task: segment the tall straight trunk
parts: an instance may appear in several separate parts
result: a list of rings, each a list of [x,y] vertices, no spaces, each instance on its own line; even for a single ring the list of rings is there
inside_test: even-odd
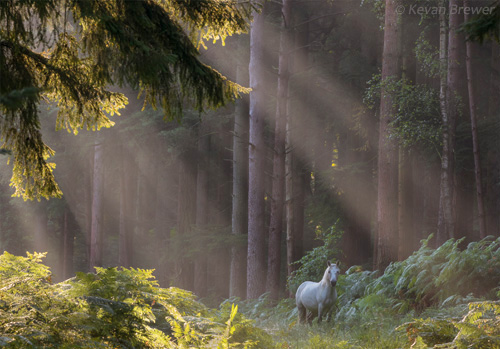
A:
[[[414,243],[413,216],[413,199],[412,184],[414,181],[412,176],[413,172],[412,167],[412,163],[409,152],[402,149],[399,150],[399,181],[398,210],[399,220],[398,218],[399,241],[398,260],[405,260],[413,251],[415,247]]]
[[[231,136],[231,126],[228,122],[227,124],[222,124],[218,131],[219,135],[217,143],[215,140],[211,143],[211,149],[217,146],[218,151],[214,152],[210,151],[214,164],[218,170],[218,176],[209,176],[210,188],[217,188],[217,190],[210,192],[209,200],[210,203],[209,207],[215,208],[215,213],[209,215],[209,223],[227,227],[231,221],[231,208],[232,204],[231,199],[232,185],[230,182],[232,175],[232,169],[231,162],[226,160],[232,157],[231,150],[233,140]],[[209,284],[214,293],[223,298],[229,298],[229,281],[228,276],[230,272],[231,251],[225,246],[221,246],[211,251],[211,256],[208,261],[209,273]],[[242,259],[247,255],[244,253],[238,257]],[[245,275],[245,269],[242,274]]]
[[[102,234],[103,202],[104,169],[104,163],[102,137],[99,135],[94,144],[94,162],[92,182],[92,195],[91,218],[90,245],[90,258],[89,262],[90,270],[93,271],[94,267],[98,267],[102,266]]]
[[[246,258],[247,250],[246,241],[242,241],[244,236],[246,238],[248,226],[248,151],[249,113],[248,96],[244,95],[236,102],[233,139],[233,161],[232,176],[233,180],[232,197],[232,234],[236,237],[235,242],[231,249],[230,284],[229,293],[230,297],[238,297],[242,299],[246,299]],[[248,79],[248,67],[244,68],[239,59],[237,69],[237,82],[243,85],[247,85]],[[243,37],[239,38],[239,49],[241,50],[243,46]]]
[[[35,225],[34,230],[34,240],[35,244],[34,249],[38,252],[47,252],[48,248],[48,217],[47,206],[46,202],[34,202]]]
[[[390,124],[394,112],[392,96],[382,87],[381,99],[379,133],[378,166],[377,232],[377,251],[376,268],[381,271],[391,262],[397,260],[398,244],[398,208],[397,204],[398,198],[398,148],[394,139],[390,136],[392,128]],[[399,70],[398,57],[398,16],[396,10],[397,1],[393,0],[386,0],[385,17],[383,58],[382,65],[382,81],[398,77]]]
[[[176,282],[179,287],[190,290],[194,289],[194,273],[192,261],[183,256],[184,252],[190,248],[185,243],[192,234],[192,229],[195,222],[196,208],[196,181],[197,179],[195,161],[195,157],[192,151],[187,151],[179,157],[178,172],[179,177],[178,182],[177,207],[177,237],[181,243],[177,245],[183,250],[175,252],[180,254],[175,263],[175,273],[177,278]]]
[[[73,214],[70,209],[67,203],[64,210],[63,219],[62,232],[62,248],[62,276],[63,280],[70,278],[73,274],[74,241],[75,233],[74,231],[75,227],[75,220]]]
[[[287,262],[287,275],[291,276],[297,267],[294,263],[302,257],[304,245],[304,229],[305,187],[308,182],[306,179],[308,173],[303,169],[304,167],[298,156],[296,145],[296,138],[292,128],[296,127],[296,120],[289,113],[286,128],[286,144],[285,167],[285,207]]]
[[[288,0],[284,0],[282,7],[282,15],[283,19],[280,43],[279,68],[277,99],[275,122],[275,134],[274,145],[273,168],[271,208],[271,214],[269,232],[268,266],[267,283],[267,289],[272,299],[278,299],[279,295],[281,262],[281,239],[283,224],[283,217],[285,186],[285,150],[286,126],[288,98],[289,64],[289,32],[291,16],[291,2]]]
[[[474,174],[467,169],[463,169],[456,176],[454,184],[454,197],[456,202],[455,206],[456,218],[455,238],[458,239],[464,237],[466,238],[465,242],[468,243],[473,241],[477,241],[477,236],[475,236],[473,229],[473,225],[472,212],[474,212]]]
[[[458,86],[459,80],[459,64],[460,60],[459,51],[459,35],[457,31],[459,25],[461,21],[460,16],[457,11],[450,11],[449,22],[449,35],[446,23],[446,15],[441,13],[439,17],[440,25],[440,101],[442,123],[442,139],[443,145],[441,159],[440,197],[436,243],[438,246],[447,240],[455,236],[455,231],[453,187],[454,185],[454,164],[455,130],[458,110],[457,107],[458,102],[457,97],[459,94]],[[451,0],[449,4],[451,10],[453,6],[457,6],[458,0]]]
[[[265,161],[265,141],[264,137],[266,96],[264,82],[266,80],[264,68],[266,64],[264,44],[266,40],[265,29],[265,15],[266,5],[261,14],[255,14],[250,33],[250,60],[249,64],[250,86],[251,87],[249,112],[250,116],[249,131],[249,184],[248,219],[248,244],[247,267],[247,298],[252,299],[258,298],[265,290],[266,251],[264,222],[265,218],[265,173],[264,169]]]
[[[132,247],[133,245],[133,236],[135,224],[135,206],[137,190],[137,173],[135,164],[133,159],[130,158],[122,147],[122,170],[120,176],[120,204],[119,227],[119,238],[118,265],[125,267],[129,267],[133,265]]]
[[[83,196],[85,217],[84,222],[86,250],[86,264],[88,267],[88,272],[93,272],[93,269],[90,265],[90,255],[92,218],[92,195],[94,159],[94,147],[92,150],[88,152],[86,161],[88,170],[84,172],[84,191],[83,189],[84,195]]]
[[[489,234],[500,234],[500,216],[498,213],[500,209],[500,187],[498,183],[500,176],[500,139],[497,137],[488,153],[487,157],[486,190],[487,225],[486,229]],[[489,110],[488,115],[489,118],[498,122],[500,115],[500,44],[493,41],[491,44],[491,65],[490,84],[489,91],[490,95],[488,107]]]
[[[176,225],[175,214],[176,203],[175,200],[175,191],[177,184],[174,167],[176,168],[176,163],[175,165],[173,159],[170,155],[168,159],[169,166],[164,162],[159,163],[156,169],[163,178],[169,178],[169,181],[158,180],[157,185],[155,224],[155,256],[163,256],[157,259],[156,272],[155,274],[161,287],[167,287],[169,284],[169,280],[174,271],[170,260],[164,255],[170,251],[172,247],[170,236],[172,229]]]
[[[309,174],[304,168],[305,156],[310,155],[303,139],[308,139],[306,114],[309,110],[303,108],[309,99],[308,94],[310,86],[307,79],[294,79],[294,93],[301,95],[300,103],[294,106],[289,99],[288,114],[286,128],[285,147],[286,151],[285,160],[285,202],[286,224],[287,267],[287,275],[291,276],[297,267],[294,263],[302,257],[304,245],[304,213],[305,187],[308,182],[305,177]],[[304,74],[307,69],[309,62],[309,19],[302,13],[297,16],[296,21],[303,24],[296,28],[294,40],[290,40],[290,47],[289,52],[294,52],[293,61],[289,70],[294,75]]]
[[[413,249],[418,249],[420,240],[424,237],[424,216],[425,194],[425,163],[423,158],[417,149],[417,153],[415,153],[410,157],[412,172],[411,176],[414,180],[412,181],[413,189],[413,200],[412,207],[413,211],[412,216],[412,226],[413,236],[412,243]]]
[[[288,114],[286,129],[286,143],[285,166],[285,203],[286,225],[287,270],[287,276],[290,277],[296,268],[293,263],[296,261],[295,250],[294,217],[294,200],[293,196],[294,190],[294,163],[295,157],[292,151],[292,137],[291,133],[293,128],[291,114]]]
[[[206,126],[203,121],[199,129],[198,146],[198,165],[196,191],[196,220],[198,251],[194,267],[194,292],[200,297],[205,297],[207,294],[207,256],[206,245],[208,218],[208,197],[209,165],[210,137]]]
[[[476,107],[473,87],[471,55],[472,55],[472,42],[469,40],[466,41],[466,60],[467,80],[469,100],[469,106],[471,122],[472,139],[473,145],[475,181],[476,185],[476,199],[478,207],[479,235],[481,239],[486,238],[486,220],[482,187],[482,177],[480,155],[479,143],[477,129]],[[470,8],[470,1],[465,0],[464,4],[465,8]],[[465,11],[465,21],[469,21],[469,13]]]

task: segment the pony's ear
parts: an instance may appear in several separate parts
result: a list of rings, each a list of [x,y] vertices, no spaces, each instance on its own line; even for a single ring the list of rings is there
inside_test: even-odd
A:
[[[327,261],[327,265],[330,267],[331,266],[331,262],[329,261]]]

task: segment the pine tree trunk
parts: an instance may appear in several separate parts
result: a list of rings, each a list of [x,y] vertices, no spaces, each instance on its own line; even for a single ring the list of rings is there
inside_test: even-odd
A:
[[[88,272],[92,272],[94,271],[90,264],[91,237],[92,217],[92,197],[94,158],[94,149],[93,149],[87,153],[87,157],[86,161],[88,170],[84,172],[84,193],[83,197],[85,217],[84,218],[85,239],[86,247],[86,263],[88,267]]]
[[[247,277],[247,298],[256,300],[265,290],[266,272],[266,255],[265,232],[265,203],[264,199],[265,191],[265,142],[264,137],[266,96],[264,82],[266,78],[264,69],[266,65],[264,44],[266,40],[265,27],[266,5],[261,14],[255,14],[250,33],[250,56],[249,71],[251,88],[249,112],[250,116],[249,131],[249,192],[248,215],[248,242]]]
[[[271,214],[269,232],[268,266],[267,283],[267,290],[270,294],[271,299],[278,299],[279,295],[281,262],[281,239],[283,224],[284,198],[285,192],[285,147],[287,110],[288,100],[289,60],[289,31],[291,16],[291,2],[288,0],[284,0],[282,8],[283,21],[280,42],[279,69],[275,130],[273,168],[271,208]]]
[[[63,244],[62,245],[63,248],[61,265],[62,263],[62,276],[63,280],[70,278],[74,272],[73,268],[74,248],[74,240],[75,222],[73,214],[70,209],[66,203],[63,216],[62,235]]]
[[[441,160],[440,197],[436,243],[438,247],[447,240],[455,236],[455,231],[453,212],[453,191],[454,169],[454,142],[456,115],[456,109],[452,102],[457,92],[455,82],[456,65],[458,64],[458,39],[456,31],[456,24],[458,21],[458,16],[455,11],[450,14],[450,24],[449,41],[447,44],[447,39],[448,35],[447,31],[446,16],[443,12],[439,14],[440,27],[440,46],[439,50],[440,68],[440,104],[442,123],[442,140],[443,144]],[[455,5],[453,0],[449,4],[450,8]],[[444,6],[444,1],[441,1],[439,5]]]
[[[91,271],[94,271],[94,267],[98,267],[102,266],[102,235],[103,199],[104,165],[103,150],[102,137],[98,136],[94,145],[94,162],[92,182],[92,195],[91,218],[90,245],[90,258],[89,263]]]
[[[197,239],[198,249],[194,267],[194,292],[200,297],[205,297],[207,294],[207,256],[206,245],[208,218],[208,188],[209,172],[208,168],[209,164],[210,138],[206,125],[203,121],[199,129],[198,146],[198,165],[196,191],[196,226],[198,237]]]
[[[237,238],[231,250],[230,285],[229,293],[230,297],[238,297],[241,299],[246,299],[246,264],[247,246],[243,239],[247,235],[248,223],[248,149],[249,115],[248,96],[244,95],[236,102],[233,141],[233,171],[232,175],[233,179],[232,208],[232,234]],[[243,85],[247,85],[248,77],[248,68],[243,67],[240,59],[237,68],[237,82]],[[243,38],[240,36],[238,48],[241,50],[243,46]]]
[[[285,203],[286,225],[286,237],[287,259],[287,276],[290,277],[296,268],[293,264],[296,260],[295,257],[295,241],[294,208],[294,165],[294,155],[292,143],[292,135],[291,135],[293,127],[291,114],[289,112],[286,127],[286,143],[285,166]]]
[[[500,210],[500,186],[497,184],[500,177],[500,137],[497,137],[487,155],[486,192],[487,221],[486,228],[488,234],[500,235],[500,216],[498,213]],[[488,117],[499,122],[500,98],[500,44],[492,40],[491,55],[491,70],[489,91],[490,95],[488,107]]]
[[[122,170],[120,176],[120,205],[119,228],[119,238],[118,265],[125,267],[129,267],[133,265],[132,247],[133,245],[133,236],[135,224],[135,205],[137,193],[137,174],[135,164],[133,160],[122,148]]]
[[[378,188],[377,211],[377,255],[376,266],[378,270],[383,271],[390,262],[397,260],[398,242],[398,208],[397,204],[398,198],[398,148],[395,141],[391,136],[391,121],[394,110],[392,97],[383,88],[381,96],[379,135],[378,164]],[[399,73],[398,58],[398,16],[396,10],[396,0],[386,0],[385,17],[384,43],[382,69],[382,81],[386,81],[391,78],[397,78]]]
[[[48,225],[47,206],[46,202],[34,202],[35,225],[34,228],[34,239],[35,243],[34,250],[38,252],[48,252]]]
[[[177,213],[177,239],[180,239],[179,247],[182,251],[175,251],[181,255],[175,260],[175,273],[177,280],[174,280],[179,287],[189,290],[193,290],[194,286],[194,273],[192,261],[184,257],[185,254],[191,247],[186,244],[192,234],[192,228],[195,222],[196,206],[196,170],[194,156],[190,152],[183,154],[179,157],[178,170],[179,182],[178,180]]]
[[[466,62],[467,78],[471,124],[473,148],[474,160],[476,191],[476,199],[478,207],[479,237],[482,239],[486,237],[486,220],[482,187],[482,177],[480,155],[479,143],[477,129],[476,106],[473,86],[471,57],[472,51],[472,44],[470,40],[466,40]],[[464,5],[465,8],[470,8],[470,1],[465,0]],[[465,21],[469,21],[469,13],[465,11]]]
[[[415,246],[414,245],[413,217],[413,198],[412,183],[414,182],[412,176],[412,163],[409,152],[403,149],[400,149],[399,154],[399,184],[398,205],[399,203],[398,214],[399,247],[398,254],[398,260],[405,260],[413,251]]]
[[[412,215],[413,219],[412,224],[413,236],[412,243],[413,249],[418,249],[420,245],[420,241],[424,236],[424,218],[425,196],[425,164],[424,160],[417,150],[417,153],[412,154],[411,159],[412,165],[411,167],[413,172],[411,176],[416,180],[412,180],[413,188],[413,203],[412,205],[413,211]]]

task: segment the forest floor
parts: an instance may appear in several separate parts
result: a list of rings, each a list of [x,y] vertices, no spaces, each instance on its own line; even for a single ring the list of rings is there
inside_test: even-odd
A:
[[[283,299],[279,303],[270,301],[265,295],[256,300],[227,299],[218,306],[214,304],[208,307],[191,292],[173,287],[159,288],[151,270],[119,268],[96,268],[96,273],[78,273],[75,277],[58,284],[52,284],[50,268],[42,263],[45,254],[36,253],[21,257],[4,252],[0,257],[0,347],[13,348],[228,348],[298,348],[324,349],[337,348],[372,349],[383,348],[500,349],[500,238],[469,244],[466,249],[459,249],[460,241],[451,240],[436,249],[430,248],[424,243],[421,248],[404,261],[392,263],[382,274],[353,266],[339,277],[337,284],[338,298],[332,321],[319,323],[314,319],[312,325],[299,324],[294,299]]]
[[[456,305],[430,307],[420,312],[412,310],[405,312],[396,312],[392,309],[382,309],[375,305],[375,310],[379,313],[374,316],[371,311],[361,314],[352,314],[356,319],[352,318],[345,321],[334,321],[318,323],[316,318],[311,325],[298,324],[297,312],[293,299],[283,299],[278,305],[272,306],[263,298],[257,301],[245,302],[240,307],[244,315],[255,320],[255,324],[272,336],[275,348],[291,348],[295,349],[308,348],[314,349],[347,348],[357,349],[434,348],[477,348],[500,349],[500,302],[464,302]],[[469,321],[474,308],[473,304],[488,307],[487,303],[493,306],[488,311],[475,313],[481,324],[477,326]],[[462,325],[467,325],[469,333],[463,329]]]

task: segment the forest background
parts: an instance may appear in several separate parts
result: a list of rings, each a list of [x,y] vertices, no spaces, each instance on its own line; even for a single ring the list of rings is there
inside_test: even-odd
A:
[[[493,38],[498,31],[483,27],[480,17],[469,25],[476,41],[467,41],[461,25],[467,20],[462,13],[412,13],[410,5],[430,9],[458,5],[481,9],[490,4],[421,1],[396,8],[392,1],[322,1],[265,2],[256,14],[249,34],[242,34],[200,44],[201,60],[241,86],[249,86],[253,91],[219,109],[203,112],[182,101],[182,111],[165,121],[165,105],[158,108],[137,97],[139,84],[118,83],[110,89],[129,98],[126,107],[98,132],[82,129],[75,135],[55,129],[61,107],[43,102],[38,105],[42,138],[56,153],[49,160],[58,165],[52,172],[63,194],[60,198],[26,201],[22,198],[58,195],[57,189],[50,193],[23,191],[22,174],[10,180],[17,167],[12,154],[4,154],[0,171],[0,249],[22,256],[27,251],[47,251],[47,263],[53,269],[53,281],[67,280],[78,271],[93,271],[95,267],[119,266],[152,269],[161,286],[175,286],[194,291],[197,296],[218,301],[232,296],[255,298],[268,291],[274,299],[288,295],[287,280],[301,264],[307,265],[314,247],[324,246],[322,258],[339,260],[346,270],[352,264],[382,271],[391,262],[403,260],[420,247],[420,241],[434,234],[431,245],[437,247],[450,238],[465,238],[464,244],[500,233],[499,95],[500,50]],[[2,96],[13,92],[2,79]],[[10,47],[2,40],[3,58]],[[157,97],[146,96],[150,103]]]

